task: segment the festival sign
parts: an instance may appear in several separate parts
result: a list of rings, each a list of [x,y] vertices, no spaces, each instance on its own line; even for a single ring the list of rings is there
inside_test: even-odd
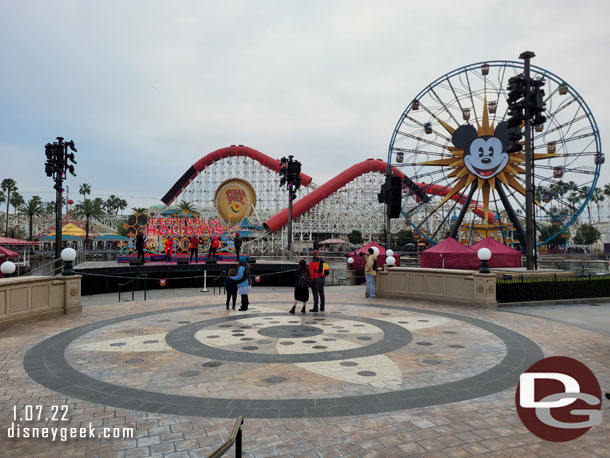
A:
[[[217,189],[214,196],[214,203],[220,217],[225,221],[232,223],[240,222],[252,213],[256,205],[257,201],[256,193],[252,185],[248,182],[239,178],[233,178],[223,182]]]

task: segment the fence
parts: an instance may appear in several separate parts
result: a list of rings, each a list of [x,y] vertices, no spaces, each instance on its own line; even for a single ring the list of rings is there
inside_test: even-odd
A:
[[[606,297],[610,296],[610,274],[598,275],[572,275],[551,274],[553,275],[517,276],[506,275],[497,277],[496,286],[496,295],[498,303],[539,301],[569,299]]]

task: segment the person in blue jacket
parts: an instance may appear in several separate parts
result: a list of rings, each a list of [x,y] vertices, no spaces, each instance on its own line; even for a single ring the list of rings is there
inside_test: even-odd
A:
[[[250,293],[251,285],[251,270],[250,266],[247,262],[247,258],[244,256],[239,256],[239,267],[236,275],[230,278],[233,280],[237,281],[238,291],[241,296],[241,306],[239,311],[247,311],[249,303],[248,294]]]

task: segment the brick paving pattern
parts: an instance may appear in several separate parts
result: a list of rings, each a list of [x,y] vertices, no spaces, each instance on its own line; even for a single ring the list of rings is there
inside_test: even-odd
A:
[[[362,288],[329,288],[326,313],[288,315],[292,291],[252,293],[251,311],[244,313],[225,310],[223,297],[207,295],[85,307],[82,314],[23,323],[0,329],[0,456],[104,456],[128,457],[151,456],[186,457],[207,456],[228,437],[235,415],[244,414],[244,456],[328,457],[343,456],[379,457],[544,456],[610,456],[610,411],[604,399],[604,422],[580,438],[566,443],[550,443],[537,438],[521,424],[513,404],[518,373],[542,356],[560,355],[578,358],[593,371],[606,392],[610,387],[610,337],[560,322],[520,314],[430,304],[413,301],[363,299]],[[46,413],[54,406],[68,406],[67,421],[26,421],[21,426],[134,427],[133,439],[93,438],[52,442],[48,439],[11,439],[7,437],[15,405],[20,413],[26,405],[42,405]]]

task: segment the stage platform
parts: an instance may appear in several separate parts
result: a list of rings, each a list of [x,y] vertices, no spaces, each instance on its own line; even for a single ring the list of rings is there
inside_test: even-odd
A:
[[[209,289],[223,285],[229,269],[237,267],[233,255],[233,260],[222,260],[216,263],[207,264],[203,262],[188,264],[178,264],[175,260],[169,263],[165,262],[147,262],[142,265],[130,265],[124,262],[120,263],[115,261],[97,261],[81,263],[74,268],[76,273],[83,276],[82,281],[82,294],[86,295],[118,292],[120,287],[123,292],[131,292],[133,286],[136,291],[143,290],[146,282],[146,289],[197,287],[204,287],[204,276],[207,272],[207,285]],[[296,264],[277,260],[257,260],[251,266],[252,286],[293,286]],[[133,283],[126,284],[134,279]]]

